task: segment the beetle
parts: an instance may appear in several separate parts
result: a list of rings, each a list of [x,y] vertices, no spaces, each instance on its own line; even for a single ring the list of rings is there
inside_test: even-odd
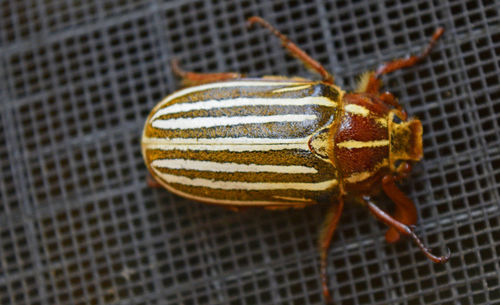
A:
[[[397,183],[407,177],[411,170],[411,162],[418,161],[423,157],[421,121],[408,116],[393,94],[381,91],[381,76],[403,68],[411,67],[427,56],[443,32],[443,28],[437,28],[428,45],[421,54],[391,61],[381,65],[377,70],[363,74],[355,92],[345,91],[335,84],[333,76],[322,66],[261,17],[248,18],[248,25],[259,24],[279,38],[283,47],[321,77],[319,81],[295,77],[267,76],[260,78],[248,78],[238,73],[196,73],[182,70],[175,60],[172,65],[174,73],[182,78],[184,88],[167,96],[153,108],[146,121],[141,141],[142,155],[155,183],[185,198],[235,209],[260,206],[268,209],[295,208],[308,206],[321,202],[332,202],[332,206],[326,216],[319,236],[320,264],[322,291],[326,301],[331,302],[327,281],[327,252],[342,212],[345,199],[360,202],[378,219],[387,225],[386,242],[397,242],[401,235],[410,236],[429,259],[436,263],[446,263],[451,253],[438,257],[428,250],[414,232],[413,227],[417,221],[417,212],[413,201],[398,188]],[[391,215],[377,206],[373,198],[384,192],[395,204],[395,213]]]

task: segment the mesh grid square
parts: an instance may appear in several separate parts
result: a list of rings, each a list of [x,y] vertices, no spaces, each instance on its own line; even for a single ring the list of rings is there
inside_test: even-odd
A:
[[[410,114],[420,118],[424,127],[424,157],[403,187],[418,207],[419,219],[417,231],[432,249],[450,248],[453,256],[446,265],[433,265],[408,239],[391,246],[384,242],[385,228],[360,206],[348,204],[328,256],[330,288],[339,304],[500,304],[500,67],[500,4],[496,1],[266,1],[258,0],[226,1],[109,0],[103,1],[11,1],[0,2],[0,303],[11,304],[322,304],[317,236],[326,205],[287,211],[251,210],[237,213],[183,199],[163,190],[149,189],[145,182],[147,172],[140,151],[140,136],[146,115],[161,98],[179,87],[168,63],[174,58],[181,59],[184,68],[201,72],[236,71],[255,76],[278,74],[313,77],[301,64],[282,49],[277,39],[261,28],[246,29],[245,19],[256,14],[271,22],[335,75],[337,83],[345,88],[354,88],[358,75],[388,60],[420,51],[438,25],[447,30],[427,60],[417,66],[384,77],[385,87],[396,95]],[[391,201],[381,198],[380,205],[391,208]]]

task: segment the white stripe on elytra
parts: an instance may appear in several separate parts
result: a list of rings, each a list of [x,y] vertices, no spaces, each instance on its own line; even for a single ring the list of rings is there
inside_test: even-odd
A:
[[[262,151],[273,150],[294,149],[308,151],[308,137],[302,138],[250,138],[246,137],[232,138],[173,138],[169,139],[165,138],[160,138],[142,137],[142,144],[145,149],[176,150],[189,151],[233,151],[237,152],[250,151]]]
[[[197,86],[189,87],[175,92],[169,95],[162,100],[156,107],[161,107],[167,103],[173,100],[184,96],[192,93],[207,90],[217,88],[227,88],[232,87],[236,88],[243,87],[264,87],[287,86],[294,86],[304,84],[309,84],[312,82],[292,81],[279,81],[257,80],[242,80],[238,81],[218,82]]]
[[[227,126],[247,124],[258,124],[280,122],[302,122],[317,119],[316,115],[286,114],[288,115],[251,116],[218,117],[206,117],[186,118],[182,118],[163,120],[156,120],[152,122],[152,127],[160,129],[184,129],[207,128],[221,126]]]
[[[212,145],[223,144],[227,145],[252,144],[256,145],[279,144],[292,144],[307,143],[310,137],[294,138],[262,138],[240,137],[231,137],[209,138],[159,138],[143,137],[142,142],[146,144],[207,144]]]
[[[285,189],[296,190],[323,191],[338,185],[338,181],[335,179],[314,183],[294,182],[254,182],[232,181],[222,181],[200,178],[191,178],[164,173],[154,168],[153,169],[156,175],[167,183],[173,184],[174,183],[189,186],[211,188],[211,189],[234,190],[281,190]]]
[[[365,141],[349,140],[347,141],[342,142],[335,144],[339,147],[348,149],[361,148],[368,148],[373,147],[388,146],[389,144],[389,140],[383,140]]]
[[[150,122],[163,115],[186,112],[196,110],[207,110],[246,106],[291,106],[314,105],[330,107],[336,107],[337,105],[335,102],[325,97],[308,97],[292,99],[294,98],[245,98],[238,98],[222,100],[209,100],[190,103],[182,103],[174,104],[158,110],[151,118]]]
[[[306,89],[312,86],[312,84],[308,84],[304,85],[298,86],[293,86],[277,89],[273,90],[272,93],[280,93],[285,92],[296,91]]]
[[[280,200],[279,196],[272,196],[281,201],[265,200],[245,200],[229,199],[213,198],[195,195],[181,191],[164,182],[159,179],[159,183],[168,190],[180,196],[194,200],[209,203],[220,205],[241,206],[282,206],[287,207],[291,206],[290,200],[284,198]],[[302,202],[311,204],[315,203],[314,200],[305,198]]]
[[[179,144],[173,145],[164,145],[158,144],[146,145],[144,149],[152,150],[156,149],[166,151],[172,150],[187,151],[217,151],[240,152],[247,152],[268,151],[291,150],[300,150],[307,151],[308,149],[307,142],[302,144],[277,144],[255,145],[190,145]]]
[[[157,168],[179,169],[188,170],[218,172],[256,172],[254,173],[266,172],[290,174],[314,174],[318,172],[315,168],[305,166],[289,165],[286,166],[282,165],[269,165],[247,164],[243,164],[230,162],[224,163],[209,161],[182,159],[156,159],[151,162],[151,166]]]

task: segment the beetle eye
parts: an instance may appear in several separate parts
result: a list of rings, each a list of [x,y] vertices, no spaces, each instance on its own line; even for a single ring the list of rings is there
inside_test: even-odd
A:
[[[401,160],[396,160],[394,163],[394,168],[397,169],[398,169],[401,164],[403,161]]]
[[[399,116],[395,115],[394,114],[392,119],[394,123],[399,124],[402,122],[401,118]]]

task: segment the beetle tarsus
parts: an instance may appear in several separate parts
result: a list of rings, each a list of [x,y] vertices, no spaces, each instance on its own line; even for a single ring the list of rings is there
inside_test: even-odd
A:
[[[437,256],[431,253],[429,248],[425,247],[425,246],[421,240],[417,235],[411,227],[409,236],[413,239],[419,248],[421,249],[425,256],[435,263],[441,263],[439,264],[445,263],[450,259],[451,253],[450,249],[448,247],[447,254],[443,256]]]
[[[326,259],[325,257],[324,261],[322,257],[320,265],[321,271],[320,271],[322,283],[322,291],[324,298],[326,304],[333,305],[333,300],[329,291],[327,283],[328,283],[327,264]]]

